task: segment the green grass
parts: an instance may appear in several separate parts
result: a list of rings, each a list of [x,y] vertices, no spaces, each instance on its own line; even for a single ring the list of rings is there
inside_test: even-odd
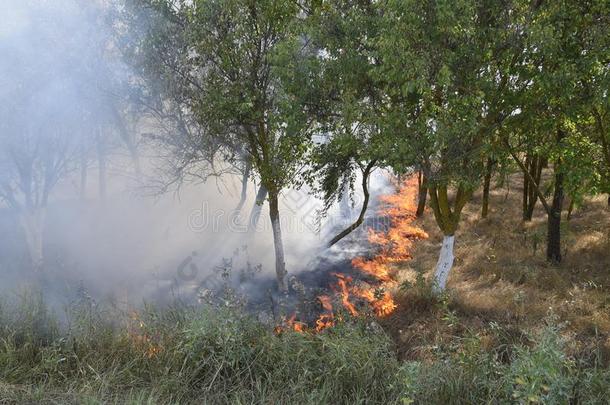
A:
[[[509,361],[503,360],[495,351],[484,350],[475,335],[450,350],[439,352],[436,361],[402,363],[396,358],[392,343],[384,333],[364,319],[348,321],[320,334],[286,332],[278,336],[267,326],[236,309],[190,308],[176,307],[159,310],[144,308],[136,318],[111,308],[97,308],[89,303],[69,308],[67,325],[59,325],[38,294],[23,296],[20,302],[0,305],[0,403],[75,403],[82,404],[115,403],[151,404],[164,403],[236,403],[362,404],[367,403],[565,403],[571,399],[580,403],[603,403],[610,394],[610,373],[594,361],[582,364],[564,354],[560,332],[550,324],[541,336],[535,337],[537,345],[512,347]]]

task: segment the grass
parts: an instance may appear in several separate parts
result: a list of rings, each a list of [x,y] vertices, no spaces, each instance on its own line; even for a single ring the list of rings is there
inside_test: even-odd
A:
[[[4,403],[20,403],[27,401],[50,403],[293,403],[393,403],[400,397],[400,364],[386,335],[361,321],[342,324],[324,334],[273,333],[271,328],[234,309],[225,309],[173,307],[162,310],[146,309],[137,315],[129,314],[119,321],[119,314],[99,309],[72,312],[68,328],[59,328],[38,296],[34,295],[2,312],[2,334],[0,338],[0,397]]]
[[[567,354],[562,331],[555,319],[549,319],[540,333],[517,341],[506,337],[509,332],[499,325],[489,325],[489,334],[506,345],[488,345],[489,337],[475,333],[432,349],[434,356],[422,361],[400,361],[390,338],[369,319],[349,319],[320,334],[286,332],[276,335],[270,326],[262,324],[235,308],[189,307],[175,306],[159,310],[147,307],[138,313],[122,314],[111,308],[92,307],[82,303],[70,310],[62,325],[50,314],[39,294],[29,294],[16,303],[2,304],[0,336],[0,403],[73,403],[83,404],[116,403],[151,404],[164,403],[257,403],[339,404],[476,403],[568,403],[603,403],[610,394],[610,371],[600,365],[599,356],[588,359],[578,359]],[[430,303],[440,311],[450,311],[445,302]],[[450,323],[456,320],[446,315],[443,322]]]

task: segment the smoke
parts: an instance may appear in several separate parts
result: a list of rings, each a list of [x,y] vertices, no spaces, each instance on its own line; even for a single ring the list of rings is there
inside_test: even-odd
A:
[[[142,135],[151,131],[151,126],[130,107],[133,82],[131,72],[122,59],[116,40],[116,15],[120,6],[110,1],[74,0],[0,0],[0,224],[0,275],[2,292],[6,293],[39,277],[32,269],[37,232],[42,238],[44,290],[60,302],[70,298],[70,292],[84,286],[95,297],[113,296],[120,301],[134,303],[146,299],[170,299],[174,294],[189,296],[227,259],[233,259],[232,267],[261,266],[261,277],[272,277],[274,258],[271,228],[265,204],[258,230],[248,235],[245,220],[254,204],[255,186],[249,183],[247,200],[240,218],[232,212],[238,202],[241,189],[240,178],[231,175],[202,184],[184,184],[178,193],[155,195],[143,192],[142,183],[155,176],[156,158],[163,154]],[[320,228],[316,218],[321,204],[306,190],[287,190],[282,197],[281,213],[289,273],[307,272],[331,231],[345,225],[357,215],[331,214],[332,218],[341,218],[342,222]],[[373,182],[372,188],[388,186],[381,174]],[[31,218],[40,218],[40,225]]]

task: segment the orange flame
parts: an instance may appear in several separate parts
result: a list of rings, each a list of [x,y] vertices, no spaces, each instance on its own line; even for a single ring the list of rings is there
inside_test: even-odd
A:
[[[371,260],[368,260],[362,257],[357,257],[352,260],[352,266],[382,282],[393,283],[394,280],[387,262],[384,258],[377,257]]]
[[[356,294],[367,301],[373,308],[377,316],[382,317],[386,316],[392,313],[397,307],[391,294],[381,289],[374,290],[370,289],[364,290],[357,290]]]
[[[372,259],[357,257],[352,260],[352,266],[371,276],[381,283],[379,289],[354,289],[354,295],[360,297],[369,302],[378,316],[382,317],[390,314],[398,307],[391,294],[384,289],[396,284],[395,275],[391,268],[391,264],[411,259],[411,253],[414,241],[428,238],[428,234],[420,228],[414,225],[417,210],[416,199],[418,191],[417,176],[414,175],[405,180],[397,193],[381,197],[381,201],[386,204],[380,213],[390,218],[391,224],[390,229],[386,232],[377,232],[369,229],[369,243],[380,246],[380,252]]]
[[[337,277],[337,284],[340,289],[341,298],[343,306],[349,311],[352,316],[357,316],[358,312],[353,304],[349,300],[350,292],[347,284],[352,282],[352,277],[337,273],[332,274]]]
[[[326,313],[321,314],[315,322],[316,326],[315,328],[317,332],[319,332],[327,328],[334,326],[334,317],[331,297],[326,295],[322,295],[317,297],[323,309]]]
[[[297,332],[303,332],[304,330],[305,325],[301,322],[296,321],[296,314],[294,314],[288,319],[287,324],[293,330]]]
[[[306,328],[306,324],[302,322],[296,320],[296,312],[290,318],[286,319],[284,318],[282,325],[275,326],[274,331],[277,335],[281,334],[285,329],[292,330],[299,333],[304,332]]]
[[[162,352],[162,347],[157,344],[158,339],[154,338],[148,334],[146,330],[145,331],[146,326],[137,311],[132,311],[129,315],[130,321],[128,325],[128,335],[134,345],[138,350],[142,351],[145,356],[149,358],[153,358]]]
[[[405,180],[396,194],[380,197],[385,206],[379,213],[390,218],[391,223],[388,232],[377,232],[369,229],[369,242],[374,245],[379,246],[379,253],[372,259],[357,257],[352,260],[352,266],[357,269],[375,279],[379,283],[375,286],[354,286],[352,277],[338,273],[332,273],[337,279],[336,290],[341,299],[341,303],[352,316],[357,316],[359,312],[350,297],[365,301],[370,305],[377,316],[384,317],[394,312],[397,306],[391,293],[387,290],[397,283],[392,265],[412,258],[411,253],[414,241],[428,238],[428,234],[420,228],[413,224],[416,218],[416,199],[418,191],[417,176],[413,176]],[[333,312],[332,297],[325,295],[317,297],[324,311],[315,322],[315,331],[319,332],[335,325],[335,318]],[[298,332],[302,332],[307,328],[304,323],[296,321],[296,314],[284,322],[287,327]],[[280,325],[274,329],[279,334],[284,330]]]

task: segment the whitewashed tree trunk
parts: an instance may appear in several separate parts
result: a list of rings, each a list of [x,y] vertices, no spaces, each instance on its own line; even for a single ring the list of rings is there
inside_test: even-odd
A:
[[[272,223],[272,226],[274,237],[275,257],[276,261],[276,274],[278,282],[278,286],[281,291],[287,291],[287,275],[284,252],[280,222],[279,218],[275,218]]]
[[[43,229],[46,212],[44,208],[37,208],[39,209],[27,210],[20,215],[20,221],[25,237],[28,251],[33,269],[38,272],[43,270],[44,261],[43,250]]]
[[[260,185],[257,194],[256,199],[250,214],[248,222],[248,230],[250,234],[255,231],[258,225],[264,202],[267,197],[268,191],[263,185]]]
[[[443,241],[438,262],[437,263],[432,288],[433,294],[440,294],[445,290],[448,277],[453,264],[454,258],[453,252],[454,244],[454,235],[444,235]]]
[[[269,203],[270,209],[270,216],[272,227],[274,242],[276,265],[276,275],[279,290],[284,292],[288,290],[287,281],[287,274],[282,236],[279,209],[279,205],[277,193],[270,193]]]

